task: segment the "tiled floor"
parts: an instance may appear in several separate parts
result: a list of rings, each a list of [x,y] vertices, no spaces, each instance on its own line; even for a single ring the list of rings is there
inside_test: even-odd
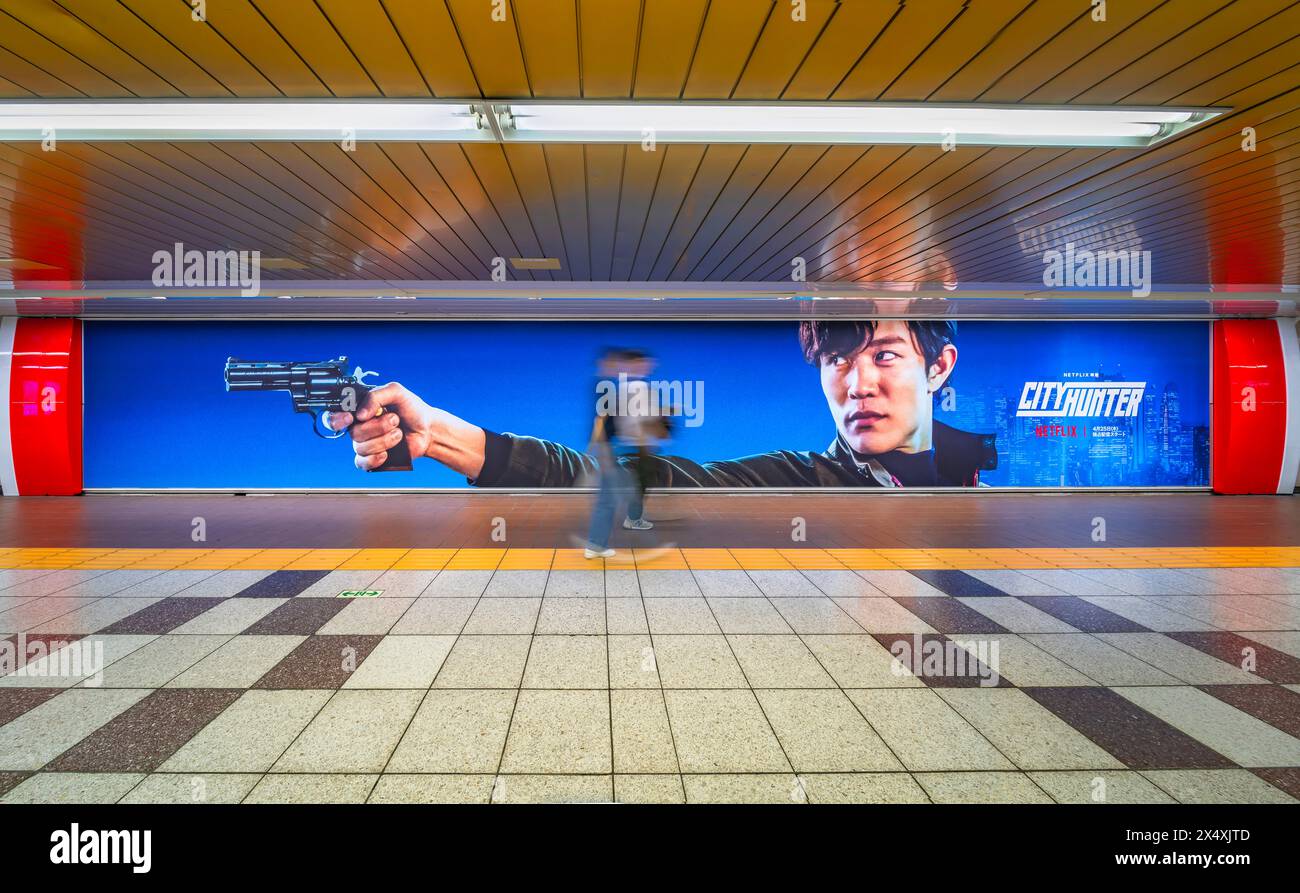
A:
[[[498,554],[488,569],[392,570],[393,555],[365,570],[188,570],[32,567],[0,571],[0,696],[0,798],[5,802],[522,802],[537,801],[846,802],[1296,802],[1300,797],[1300,567],[960,568],[952,555],[928,569],[851,568],[822,559],[720,569],[627,566],[590,569],[548,558],[551,568],[513,567]]]

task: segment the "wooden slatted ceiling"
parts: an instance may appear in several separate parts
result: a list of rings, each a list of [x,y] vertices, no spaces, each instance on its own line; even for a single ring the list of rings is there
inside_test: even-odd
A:
[[[0,43],[7,96],[517,96],[627,98],[1113,102],[1129,100],[1158,74],[1192,63],[1200,74],[1224,69],[1209,56],[1233,37],[1294,5],[1286,0],[1140,0],[1108,3],[1106,23],[1090,19],[1091,4],[1075,0],[807,0],[806,20],[792,21],[788,0],[511,0],[506,22],[492,21],[492,0],[207,0],[207,21],[193,22],[188,0],[3,0],[0,4]]]
[[[80,271],[90,280],[147,279],[152,252],[179,239],[194,247],[245,247],[303,262],[308,269],[266,273],[268,278],[483,279],[494,257],[553,256],[562,270],[510,273],[522,280],[768,280],[788,278],[792,257],[806,258],[809,278],[820,280],[1034,282],[1041,274],[1041,247],[1105,237],[1108,247],[1152,249],[1159,281],[1187,285],[1226,275],[1295,285],[1300,97],[1300,3],[1295,0],[1112,0],[1101,23],[1084,0],[807,0],[803,21],[792,18],[789,0],[510,0],[505,22],[493,21],[491,0],[206,0],[206,21],[194,21],[189,0],[0,0],[0,95],[12,97],[538,97],[944,101],[1229,105],[1234,114],[1149,151],[903,147],[662,146],[653,154],[625,146],[363,145],[351,154],[332,144],[64,144],[50,154],[30,145],[0,145],[0,252]],[[1249,243],[1250,263],[1231,266],[1224,257]],[[1240,151],[1244,126],[1257,130],[1257,151]]]

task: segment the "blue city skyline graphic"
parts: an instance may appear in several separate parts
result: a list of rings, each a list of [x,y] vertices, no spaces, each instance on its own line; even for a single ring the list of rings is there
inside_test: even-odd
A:
[[[1205,323],[1136,323],[1090,322],[1058,324],[1036,349],[1025,350],[1029,323],[972,323],[958,326],[958,363],[951,381],[957,404],[951,412],[935,407],[938,419],[961,429],[996,434],[999,468],[981,473],[981,482],[993,486],[1056,487],[1207,486],[1209,479],[1209,333]],[[1145,391],[1136,415],[1119,417],[1016,415],[1023,389],[1029,381],[1145,382]],[[994,357],[988,354],[999,344],[1016,346]]]

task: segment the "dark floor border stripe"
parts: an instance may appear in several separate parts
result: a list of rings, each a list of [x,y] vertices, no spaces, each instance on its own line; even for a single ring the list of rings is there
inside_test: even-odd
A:
[[[290,598],[299,594],[332,572],[321,570],[282,570],[274,572],[236,593],[235,597],[246,598]]]
[[[1132,769],[1200,769],[1235,768],[1237,764],[1108,688],[1100,687],[1026,687],[1021,689],[1037,702]]]
[[[73,772],[152,772],[244,693],[242,689],[179,689],[158,689],[123,712],[56,758],[46,767],[46,771]]]
[[[29,772],[11,771],[0,771],[0,797],[2,797],[15,788],[33,774]]]
[[[1018,596],[1020,600],[1074,627],[1082,632],[1093,633],[1152,632],[1149,628],[1076,596],[1064,595],[1060,596]]]
[[[1300,684],[1300,659],[1236,633],[1225,631],[1184,631],[1180,632],[1166,632],[1165,635],[1225,662],[1241,668],[1273,683],[1286,684]]]
[[[953,597],[1007,597],[1009,594],[964,571],[958,570],[924,569],[909,571],[912,575]]]
[[[339,689],[385,637],[380,635],[312,635],[303,641],[253,685],[253,689]]]
[[[174,596],[165,598],[134,613],[100,630],[100,634],[120,634],[161,635],[169,633],[226,600],[225,598],[207,597],[186,597]]]
[[[0,688],[0,726],[7,724],[66,690],[62,688],[20,687]]]
[[[1288,794],[1294,798],[1300,801],[1300,768],[1294,767],[1280,767],[1278,768],[1256,768],[1250,770],[1258,777]]]
[[[1240,685],[1203,685],[1197,687],[1202,691],[1294,737],[1300,738],[1300,694],[1282,686],[1271,684],[1244,684]]]
[[[314,635],[330,620],[350,603],[348,600],[332,599],[302,598],[287,601],[246,629],[243,635]]]
[[[894,596],[893,600],[941,634],[1009,633],[1007,629],[979,611],[953,598],[932,596],[912,597]]]

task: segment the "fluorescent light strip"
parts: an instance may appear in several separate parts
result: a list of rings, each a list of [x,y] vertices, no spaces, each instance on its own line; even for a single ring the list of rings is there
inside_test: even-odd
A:
[[[1073,108],[1022,106],[857,104],[658,104],[642,103],[606,105],[511,102],[510,107],[514,140],[537,142],[641,142],[651,137],[657,142],[745,142],[840,144],[880,143],[1035,146],[1148,146],[1221,113],[1224,109]]]
[[[340,142],[350,137],[359,141],[493,141],[492,132],[481,129],[469,102],[347,101],[109,101],[97,102],[0,102],[0,141],[35,141],[52,136],[59,141],[161,140],[166,141],[247,141],[270,140]]]
[[[350,138],[359,141],[641,143],[653,138],[656,143],[919,144],[1046,146],[1145,147],[1221,114],[1225,109],[1201,108],[1067,107],[918,104],[553,102],[545,101],[297,100],[109,101],[0,101],[0,141],[68,140],[341,141]]]

